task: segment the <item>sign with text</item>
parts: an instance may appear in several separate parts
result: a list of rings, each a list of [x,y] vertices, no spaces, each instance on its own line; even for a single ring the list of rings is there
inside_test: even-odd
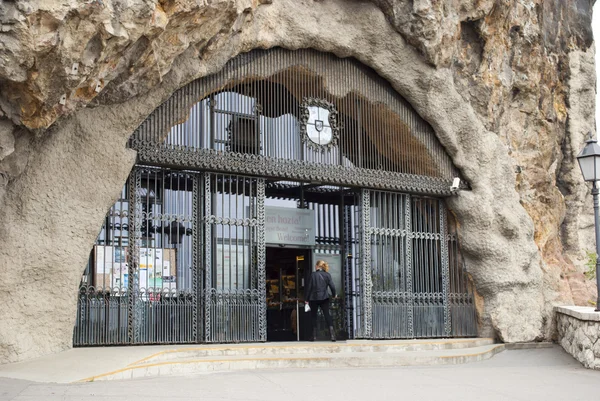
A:
[[[315,217],[314,210],[277,207],[265,207],[265,222],[266,244],[298,245],[311,246],[315,246]]]

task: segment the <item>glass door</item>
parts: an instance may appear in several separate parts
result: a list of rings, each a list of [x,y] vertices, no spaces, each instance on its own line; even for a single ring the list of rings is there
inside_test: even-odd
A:
[[[305,274],[309,273],[305,268],[305,263],[309,257],[309,249],[290,249],[283,247],[267,247],[267,253],[266,266],[267,336],[268,341],[298,341],[308,339],[310,328],[310,319],[309,314],[304,312],[304,286],[306,282]]]

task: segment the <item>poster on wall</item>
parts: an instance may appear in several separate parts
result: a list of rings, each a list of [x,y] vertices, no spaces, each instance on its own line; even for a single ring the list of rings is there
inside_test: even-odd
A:
[[[342,279],[342,259],[340,254],[324,253],[319,253],[315,251],[313,255],[313,260],[315,263],[319,260],[322,260],[328,263],[329,267],[329,272],[332,278],[337,293],[342,294],[343,290]]]
[[[96,245],[94,251],[95,268],[94,275],[94,286],[98,289],[118,289],[127,286],[124,283],[124,276],[128,271],[128,266],[126,258],[127,252],[127,247],[104,246]]]
[[[135,278],[137,288],[150,289],[154,291],[161,291],[165,289],[176,289],[176,249],[150,248],[141,248],[139,256],[139,268],[136,273]],[[127,261],[128,247],[120,247],[96,245],[94,249],[94,284],[97,289],[127,289],[129,282],[129,267]]]
[[[265,243],[270,244],[298,245],[311,246],[315,246],[315,210],[267,206],[265,209]]]
[[[176,258],[175,249],[149,248],[140,248],[139,268],[138,279],[139,287],[150,290],[159,291],[166,289],[176,289]]]
[[[249,247],[244,245],[230,246],[226,244],[217,244],[215,257],[216,259],[216,290],[232,290],[248,288],[250,259]]]

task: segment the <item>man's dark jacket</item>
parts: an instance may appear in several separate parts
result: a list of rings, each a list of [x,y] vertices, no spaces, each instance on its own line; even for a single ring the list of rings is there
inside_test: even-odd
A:
[[[327,287],[331,288],[331,294],[335,299],[336,293],[335,286],[334,286],[331,275],[327,272],[321,270],[317,270],[311,273],[310,279],[306,288],[305,297],[305,301],[321,301],[329,298]]]

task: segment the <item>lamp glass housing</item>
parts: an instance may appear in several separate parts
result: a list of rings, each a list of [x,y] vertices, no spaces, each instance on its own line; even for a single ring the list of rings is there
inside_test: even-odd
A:
[[[596,181],[600,180],[600,146],[597,144],[596,140],[590,139],[577,157],[580,168],[585,181]]]
[[[582,157],[578,159],[579,165],[583,176],[585,181],[595,181],[597,176],[596,167],[596,157],[592,156],[588,156],[586,157]]]

